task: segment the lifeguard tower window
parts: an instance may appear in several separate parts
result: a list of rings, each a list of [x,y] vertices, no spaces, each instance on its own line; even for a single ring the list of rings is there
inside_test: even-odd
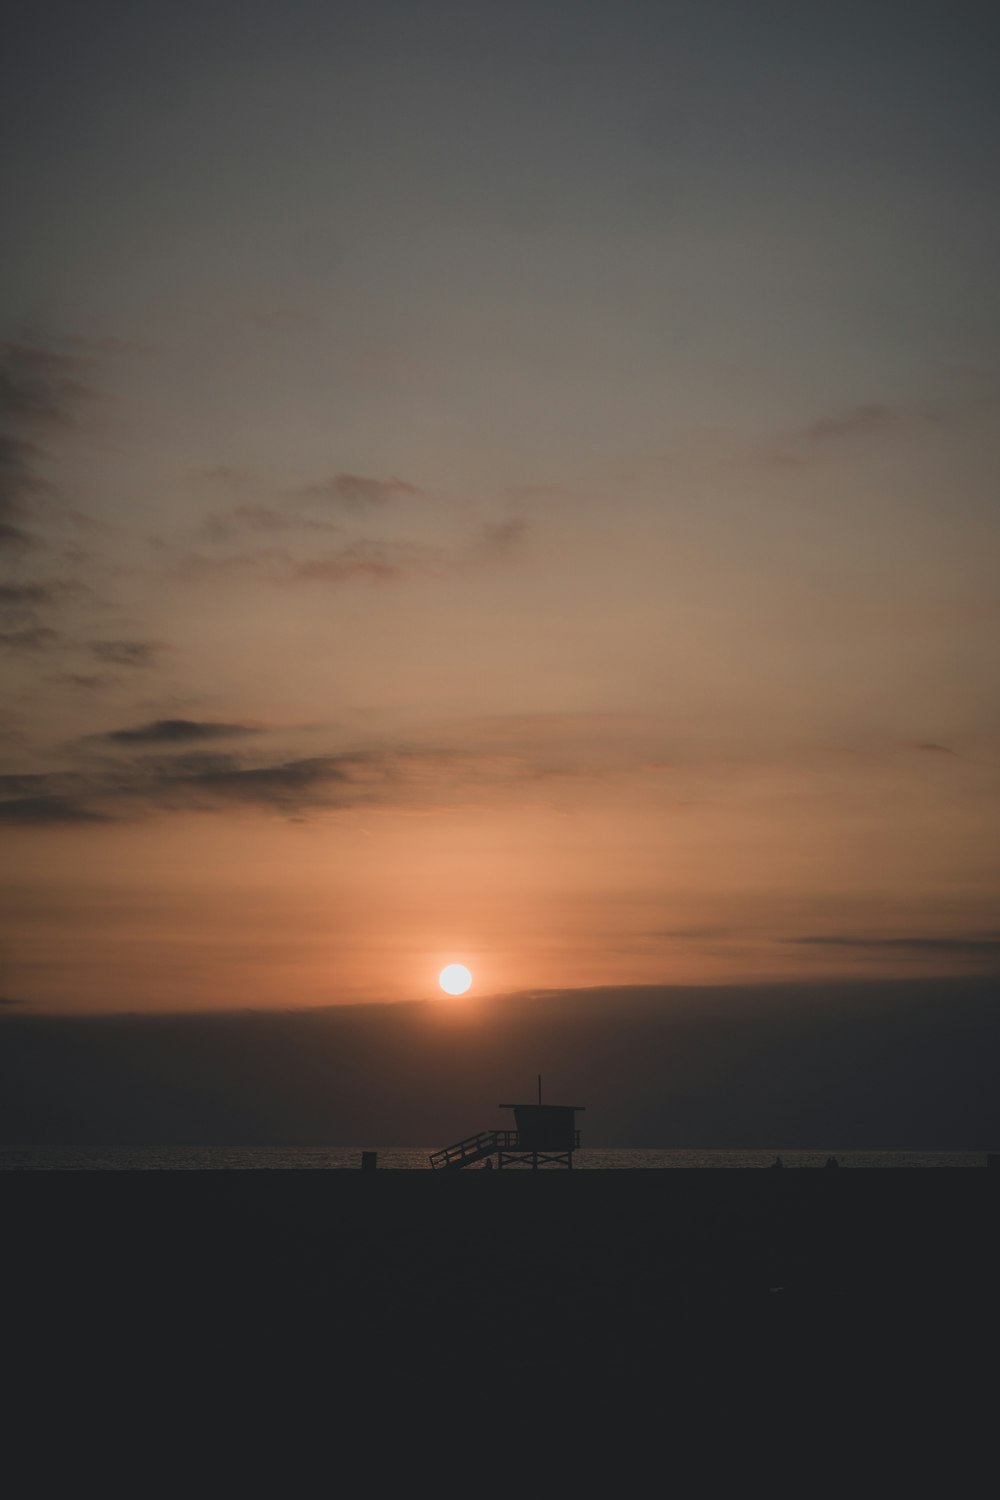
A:
[[[559,1152],[572,1151],[577,1146],[577,1131],[575,1123],[575,1115],[578,1107],[550,1105],[501,1105],[514,1111],[518,1149]]]

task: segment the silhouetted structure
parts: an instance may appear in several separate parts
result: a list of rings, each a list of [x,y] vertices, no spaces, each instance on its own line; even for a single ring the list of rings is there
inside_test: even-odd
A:
[[[434,1170],[457,1170],[496,1155],[497,1167],[522,1166],[535,1170],[550,1166],[573,1168],[573,1152],[580,1146],[580,1133],[574,1117],[584,1110],[583,1106],[543,1105],[541,1099],[541,1080],[539,1076],[537,1104],[499,1105],[514,1112],[515,1128],[480,1132],[430,1156],[430,1165]]]
[[[536,1170],[541,1166],[562,1166],[572,1168],[574,1151],[579,1145],[580,1133],[576,1126],[575,1115],[584,1107],[534,1104],[500,1105],[514,1111],[515,1129],[498,1132],[498,1166],[524,1165]]]

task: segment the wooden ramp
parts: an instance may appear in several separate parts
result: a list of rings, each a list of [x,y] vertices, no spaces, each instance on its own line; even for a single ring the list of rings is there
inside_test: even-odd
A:
[[[458,1170],[496,1154],[500,1144],[498,1131],[484,1131],[432,1154],[429,1159],[433,1170]]]

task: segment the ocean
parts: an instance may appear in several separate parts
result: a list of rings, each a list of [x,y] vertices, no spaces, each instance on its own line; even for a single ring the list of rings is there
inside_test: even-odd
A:
[[[359,1169],[362,1150],[376,1150],[378,1168],[396,1170],[430,1170],[429,1156],[436,1147],[356,1147],[54,1147],[0,1148],[0,1171],[47,1170],[73,1171],[340,1170]],[[822,1168],[832,1155],[842,1167],[909,1169],[985,1167],[987,1154],[981,1151],[857,1151],[836,1149],[794,1150],[770,1148],[754,1150],[635,1148],[582,1148],[575,1154],[575,1169],[596,1170],[673,1169],[761,1169],[771,1167],[777,1155],[788,1168]]]

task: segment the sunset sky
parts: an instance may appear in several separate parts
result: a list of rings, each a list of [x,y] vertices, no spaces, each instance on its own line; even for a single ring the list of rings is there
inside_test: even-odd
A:
[[[13,2],[1,66],[4,224],[0,246],[0,666],[0,996],[31,1013],[308,1007],[427,998],[445,962],[468,964],[476,995],[582,987],[981,975],[1000,966],[1000,504],[1000,131],[997,9],[977,2],[804,4],[801,0],[529,0]]]

